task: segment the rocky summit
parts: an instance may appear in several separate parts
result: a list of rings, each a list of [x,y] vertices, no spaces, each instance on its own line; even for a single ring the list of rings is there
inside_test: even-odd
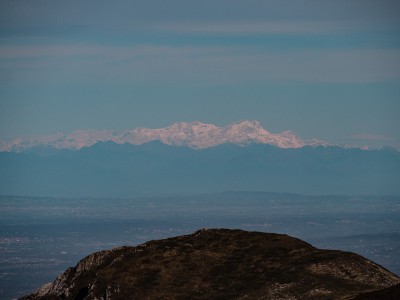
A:
[[[287,235],[222,229],[203,229],[188,235],[153,241],[134,247],[122,247],[92,254],[83,259],[73,268],[69,268],[53,282],[43,286],[36,292],[22,299],[387,299],[399,299],[399,286],[400,278],[378,265],[356,254],[335,250],[320,250],[305,242]]]

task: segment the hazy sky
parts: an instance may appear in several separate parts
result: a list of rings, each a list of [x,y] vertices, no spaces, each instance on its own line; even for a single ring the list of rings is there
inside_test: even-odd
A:
[[[39,135],[87,128],[120,130],[143,126],[154,128],[166,126],[177,121],[200,121],[223,125],[245,119],[256,119],[272,132],[292,130],[304,138],[317,137],[332,142],[376,146],[390,145],[400,147],[400,5],[398,1],[339,1],[295,1],[209,0],[61,1],[11,1],[1,0],[0,5],[0,139],[8,140],[20,136]]]

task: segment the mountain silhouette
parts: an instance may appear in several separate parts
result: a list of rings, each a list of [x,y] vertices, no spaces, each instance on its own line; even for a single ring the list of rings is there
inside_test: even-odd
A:
[[[197,150],[187,147],[175,147],[156,141],[140,145],[124,144],[117,144],[113,142],[103,142],[77,150],[56,149],[45,147],[37,147],[21,153],[0,152],[0,194],[41,196],[102,197],[129,197],[144,193],[183,193],[187,194],[217,192],[232,190],[287,192],[306,194],[355,194],[396,195],[400,194],[400,188],[397,180],[400,176],[400,152],[386,149],[376,150],[345,149],[340,147],[307,147],[286,149],[264,144],[250,144],[246,146],[231,144],[223,144],[213,147]]]

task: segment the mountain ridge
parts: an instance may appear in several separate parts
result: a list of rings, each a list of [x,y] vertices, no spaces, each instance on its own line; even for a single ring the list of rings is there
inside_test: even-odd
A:
[[[284,131],[280,133],[272,133],[263,128],[259,121],[249,120],[237,122],[232,123],[224,127],[219,127],[213,124],[202,123],[198,121],[190,122],[178,122],[166,127],[153,129],[141,127],[120,132],[108,130],[77,130],[68,134],[58,133],[51,135],[34,138],[18,138],[8,143],[4,142],[0,143],[0,151],[19,152],[39,146],[45,146],[57,149],[74,149],[78,150],[85,147],[89,147],[99,142],[111,141],[120,144],[128,143],[135,145],[139,145],[153,141],[159,141],[167,145],[180,146],[186,146],[195,149],[203,149],[213,147],[221,144],[230,143],[244,146],[252,143],[273,145],[280,148],[300,148],[306,146],[326,146],[329,144],[319,139],[306,140],[299,137],[292,131]]]
[[[400,153],[383,149],[366,151],[359,149],[347,149],[339,147],[323,147],[279,148],[273,145],[252,143],[245,147],[227,143],[204,149],[171,146],[158,141],[153,141],[142,145],[124,144],[117,144],[113,142],[103,142],[76,150],[45,148],[32,148],[21,153],[9,152],[0,152],[0,193],[5,194],[45,195],[54,196],[93,196],[97,197],[120,196],[124,197],[153,191],[160,193],[198,193],[217,192],[227,190],[255,190],[284,191],[305,194],[371,194],[380,195],[389,194],[398,195],[400,191],[397,179],[400,175]]]

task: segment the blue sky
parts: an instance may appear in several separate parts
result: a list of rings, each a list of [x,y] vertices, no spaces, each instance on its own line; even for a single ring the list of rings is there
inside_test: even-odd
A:
[[[139,126],[162,127],[177,121],[201,121],[221,125],[245,119],[256,119],[272,132],[292,130],[304,138],[317,137],[335,143],[346,143],[379,147],[385,145],[400,147],[400,4],[396,1],[239,1],[235,0],[171,1],[11,1],[3,0],[0,5],[0,139],[8,140],[21,136],[34,136],[85,128],[122,130]]]

